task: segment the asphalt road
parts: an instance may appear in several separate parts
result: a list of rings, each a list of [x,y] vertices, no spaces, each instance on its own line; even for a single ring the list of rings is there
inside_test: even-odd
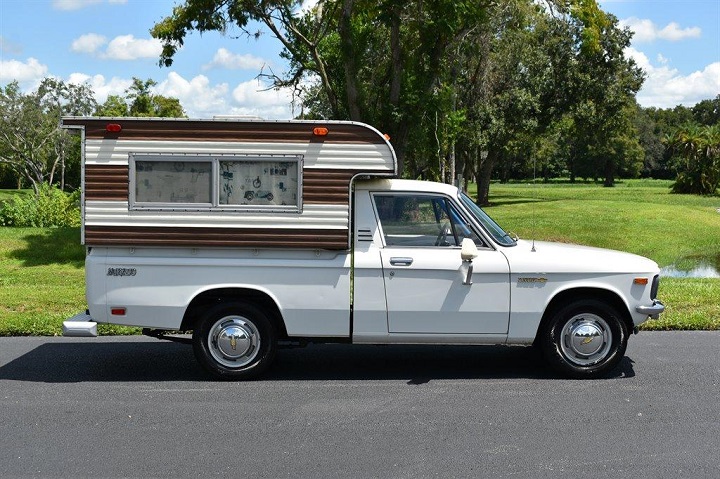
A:
[[[631,338],[626,357],[611,378],[591,381],[565,380],[550,374],[529,347],[465,347],[312,345],[305,349],[281,350],[274,368],[264,380],[251,382],[210,382],[195,362],[190,346],[143,338],[0,338],[0,477],[301,477],[305,478],[438,477],[621,477],[644,478],[720,477],[720,332],[644,332]]]

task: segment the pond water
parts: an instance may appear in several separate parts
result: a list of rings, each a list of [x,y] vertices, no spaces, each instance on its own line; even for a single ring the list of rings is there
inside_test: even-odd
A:
[[[720,271],[717,267],[707,262],[700,262],[693,265],[686,265],[681,262],[682,266],[675,264],[661,268],[660,272],[661,276],[679,278],[720,278]]]

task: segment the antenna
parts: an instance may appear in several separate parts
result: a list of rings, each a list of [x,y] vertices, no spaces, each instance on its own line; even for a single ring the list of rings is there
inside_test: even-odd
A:
[[[537,200],[536,177],[536,155],[533,155],[533,180],[532,197],[533,201],[531,203],[531,229],[532,243],[531,252],[536,252],[535,244],[536,230],[536,206],[535,204]]]

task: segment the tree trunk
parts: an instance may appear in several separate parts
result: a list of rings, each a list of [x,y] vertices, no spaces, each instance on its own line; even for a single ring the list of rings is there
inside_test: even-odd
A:
[[[360,89],[358,82],[358,71],[351,26],[352,12],[354,4],[354,0],[344,0],[338,29],[340,37],[344,68],[346,91],[346,96],[348,104],[348,112],[352,121],[362,121],[359,93]]]
[[[481,206],[485,206],[489,205],[489,191],[492,172],[495,156],[494,152],[490,150],[487,157],[483,160],[478,157],[479,164],[478,169],[478,194],[476,203]]]
[[[605,159],[604,177],[604,181],[603,186],[606,187],[614,187],[614,180],[615,162],[610,158]]]

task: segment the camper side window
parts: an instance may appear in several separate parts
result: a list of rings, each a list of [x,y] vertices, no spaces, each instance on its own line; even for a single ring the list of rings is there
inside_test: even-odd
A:
[[[208,161],[136,161],[134,165],[135,169],[135,203],[186,204],[199,204],[212,205],[212,163]]]
[[[137,153],[129,155],[130,177],[129,205],[132,210],[263,211],[300,212],[302,208],[301,197],[302,155],[241,155],[231,154],[211,155]]]
[[[298,162],[278,161],[220,161],[220,182],[219,205],[277,205],[281,206],[298,205]]]

